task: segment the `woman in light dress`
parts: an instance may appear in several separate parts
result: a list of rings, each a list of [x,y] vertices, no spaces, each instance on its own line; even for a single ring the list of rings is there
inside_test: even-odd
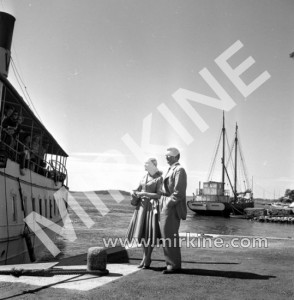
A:
[[[140,182],[138,188],[133,191],[133,195],[140,197],[141,199],[136,207],[127,231],[127,238],[129,242],[136,241],[142,244],[143,252],[143,258],[138,268],[149,269],[151,262],[151,256],[154,246],[158,244],[161,236],[160,234],[159,217],[159,199],[161,195],[162,173],[157,168],[157,160],[154,158],[149,158],[145,163],[145,169],[147,172]]]

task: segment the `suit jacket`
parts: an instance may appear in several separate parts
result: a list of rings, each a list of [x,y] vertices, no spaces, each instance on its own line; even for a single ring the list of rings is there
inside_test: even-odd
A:
[[[179,218],[185,220],[187,214],[186,197],[187,177],[185,169],[178,163],[175,163],[170,169],[166,175],[163,180],[163,188],[162,186],[163,191],[167,196],[165,199],[165,203],[162,203],[163,206],[166,205],[168,209],[174,207],[176,210]]]

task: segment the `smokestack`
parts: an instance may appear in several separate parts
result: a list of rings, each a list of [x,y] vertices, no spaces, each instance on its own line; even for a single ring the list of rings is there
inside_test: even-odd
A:
[[[11,48],[13,32],[14,27],[15,19],[13,16],[9,14],[4,12],[0,12],[0,73],[7,78],[8,74],[11,55]]]
[[[6,77],[8,76],[9,66],[10,65],[11,53],[10,49],[11,49],[13,30],[14,28],[15,18],[9,14],[8,14],[4,12],[0,12],[0,74]],[[0,108],[2,109],[2,99],[3,85],[2,81],[0,81]],[[2,118],[3,112],[2,110],[2,114],[0,117]]]

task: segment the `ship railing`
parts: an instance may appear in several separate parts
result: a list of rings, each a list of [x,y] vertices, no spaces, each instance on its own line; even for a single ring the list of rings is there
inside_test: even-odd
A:
[[[55,181],[57,181],[64,182],[66,178],[66,182],[68,181],[67,170],[65,165],[59,161],[57,160],[49,160],[48,163],[52,171],[51,172],[52,175]],[[67,186],[68,186],[67,182],[66,185]]]
[[[58,160],[58,156],[52,154],[50,159],[47,157],[50,156],[46,153],[42,156],[35,153],[18,139],[14,139],[12,146],[7,143],[2,139],[3,135],[1,134],[1,153],[5,153],[6,157],[20,165],[21,175],[24,169],[29,169],[34,172],[44,176],[52,179],[56,182],[64,182],[65,179],[67,179],[67,170],[64,164]],[[34,159],[30,158],[34,155]],[[53,156],[55,156],[55,159],[52,159]],[[0,128],[2,133],[4,130],[2,132],[2,128]]]

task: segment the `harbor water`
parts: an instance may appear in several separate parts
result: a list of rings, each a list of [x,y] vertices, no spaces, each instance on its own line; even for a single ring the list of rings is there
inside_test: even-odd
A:
[[[134,207],[130,205],[130,197],[126,195],[118,204],[107,192],[98,194],[99,199],[106,205],[108,211],[101,214],[82,192],[71,193],[82,208],[83,209],[75,209],[76,212],[69,206],[69,215],[76,237],[74,241],[69,241],[70,237],[73,233],[73,231],[64,230],[63,235],[56,238],[55,243],[61,252],[55,259],[78,255],[87,252],[88,248],[96,246],[104,246],[103,240],[120,238],[124,238],[134,210]],[[261,223],[245,219],[217,217],[218,216],[201,216],[196,214],[188,209],[187,220],[181,221],[180,232],[185,232],[201,234],[213,234],[243,236],[272,237],[270,238],[290,238],[294,239],[294,224]],[[82,220],[84,215],[90,217],[93,223],[87,225]],[[45,252],[42,260],[52,260],[53,256]]]

